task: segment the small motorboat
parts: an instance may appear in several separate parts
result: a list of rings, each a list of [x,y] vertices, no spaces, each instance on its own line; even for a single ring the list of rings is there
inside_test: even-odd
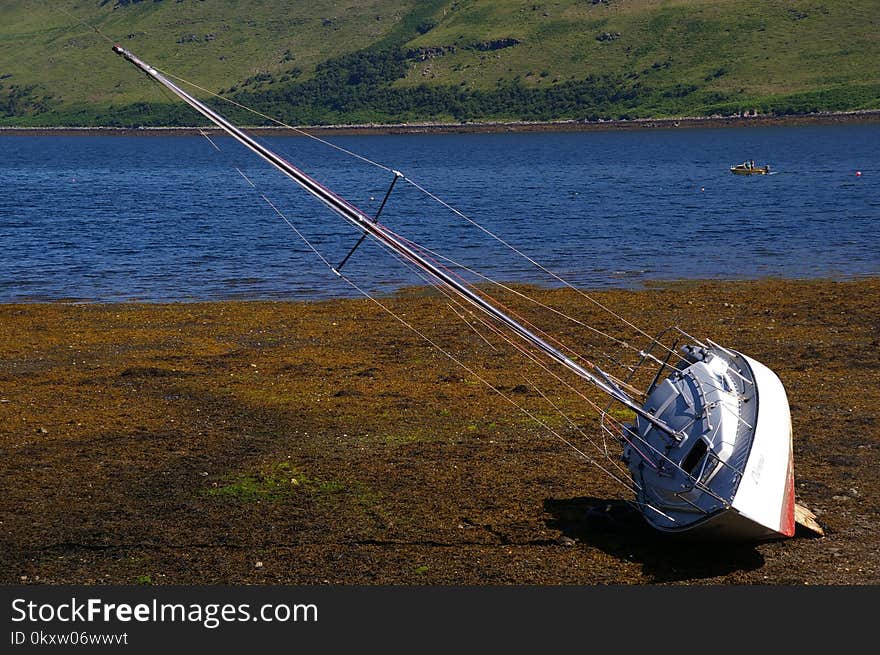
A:
[[[766,164],[762,167],[756,166],[754,160],[752,160],[730,167],[730,171],[734,174],[739,175],[766,175],[770,173],[770,168],[769,164]]]

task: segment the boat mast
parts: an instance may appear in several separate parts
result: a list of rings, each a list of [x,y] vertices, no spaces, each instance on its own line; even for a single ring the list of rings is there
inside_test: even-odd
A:
[[[546,353],[552,358],[621,403],[659,429],[672,436],[677,436],[676,431],[644,409],[602,373],[602,377],[595,375],[500,310],[455,278],[426,259],[414,249],[368,215],[297,168],[269,149],[257,142],[222,116],[183,90],[155,69],[118,45],[114,45],[113,50],[158,82],[249,149],[271,164],[354,226],[373,237],[428,273],[444,285],[484,312],[506,325],[521,337]]]

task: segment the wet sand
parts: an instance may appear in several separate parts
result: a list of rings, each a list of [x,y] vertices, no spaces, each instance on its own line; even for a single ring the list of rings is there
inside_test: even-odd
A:
[[[697,282],[598,292],[592,296],[653,334],[671,323],[746,353],[775,369],[787,388],[792,409],[797,500],[815,511],[827,535],[818,539],[801,532],[793,539],[735,546],[697,544],[655,533],[625,501],[631,495],[479,380],[483,378],[519,405],[541,414],[569,439],[584,439],[554,414],[534,386],[546,390],[587,435],[599,435],[594,413],[583,399],[525,365],[500,344],[496,351],[459,320],[437,322],[447,302],[415,289],[386,300],[389,307],[469,365],[470,372],[459,367],[369,300],[163,304],[0,304],[0,581],[7,583],[215,584],[877,584],[880,580],[880,475],[880,277],[855,280]],[[610,332],[620,327],[613,318],[570,290],[536,290],[541,301]],[[594,333],[554,319],[554,333],[578,347],[597,341]]]

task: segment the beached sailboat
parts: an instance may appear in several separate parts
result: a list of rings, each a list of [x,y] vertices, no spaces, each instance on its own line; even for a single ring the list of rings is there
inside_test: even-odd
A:
[[[680,533],[701,533],[727,539],[762,539],[794,535],[795,511],[792,434],[788,400],[781,381],[769,368],[749,357],[708,340],[701,341],[675,330],[672,348],[662,343],[659,337],[639,353],[642,365],[658,367],[651,380],[641,391],[630,383],[634,378],[621,379],[590,362],[577,357],[542,332],[510,314],[486,295],[440,263],[440,257],[379,223],[379,215],[369,215],[278,155],[130,52],[116,45],[116,52],[319,200],[361,233],[361,238],[339,265],[333,266],[322,257],[335,274],[344,278],[341,268],[361,242],[369,237],[469,310],[477,310],[493,330],[505,333],[601,392],[628,417],[619,421],[613,412],[601,411],[601,428],[620,442],[636,504],[648,523],[661,531]],[[394,170],[386,201],[397,181],[407,177]],[[310,247],[321,254],[291,225]]]

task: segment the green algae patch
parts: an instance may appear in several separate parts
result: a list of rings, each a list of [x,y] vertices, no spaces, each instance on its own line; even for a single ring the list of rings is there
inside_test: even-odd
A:
[[[339,480],[314,477],[309,477],[293,468],[289,462],[283,461],[278,463],[264,466],[255,471],[245,472],[224,476],[217,486],[206,491],[209,496],[233,499],[246,502],[277,501],[287,500],[295,496],[306,497],[313,501],[321,501],[333,496],[349,496],[356,504],[376,500],[358,483],[350,483]]]
[[[288,462],[282,462],[273,466],[262,469],[256,472],[243,473],[225,477],[223,485],[210,489],[207,493],[212,496],[231,498],[246,501],[256,501],[265,500],[274,501],[281,500],[305,489],[309,481],[304,475],[292,469]]]

